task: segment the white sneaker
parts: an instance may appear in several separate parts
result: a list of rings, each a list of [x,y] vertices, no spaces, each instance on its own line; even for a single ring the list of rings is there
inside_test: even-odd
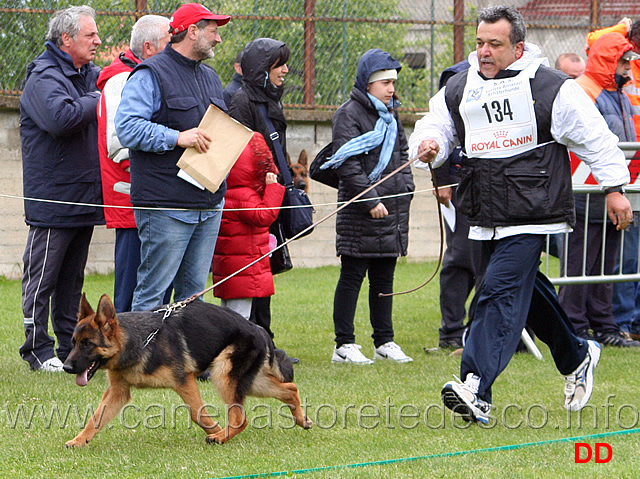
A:
[[[63,372],[63,364],[58,357],[53,357],[43,363],[39,370],[50,372]]]
[[[374,350],[374,359],[377,360],[383,360],[383,359],[395,361],[400,363],[404,363],[413,361],[413,359],[405,354],[399,346],[393,340],[382,345]]]
[[[586,405],[589,400],[593,390],[593,373],[599,361],[601,349],[599,344],[595,341],[589,340],[587,354],[582,363],[578,366],[574,372],[569,375],[565,376],[565,397],[564,408],[570,411],[579,411]]]
[[[344,344],[338,348],[334,348],[332,358],[332,362],[348,363],[361,364],[372,364],[373,361],[364,356],[360,351],[361,347],[359,345],[352,343],[348,344]]]
[[[444,405],[455,413],[461,415],[464,420],[468,422],[472,422],[476,421],[484,424],[488,424],[490,417],[491,404],[478,398],[477,394],[480,378],[472,373],[468,373],[467,378],[463,384],[460,380],[447,382],[443,387],[441,393],[441,397]]]

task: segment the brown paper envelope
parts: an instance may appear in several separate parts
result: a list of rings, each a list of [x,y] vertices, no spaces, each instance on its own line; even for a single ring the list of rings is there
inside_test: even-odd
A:
[[[237,159],[252,137],[253,131],[243,125],[212,104],[208,108],[198,127],[207,132],[212,139],[208,152],[200,153],[194,148],[186,148],[176,165],[210,191],[216,192],[224,180]]]

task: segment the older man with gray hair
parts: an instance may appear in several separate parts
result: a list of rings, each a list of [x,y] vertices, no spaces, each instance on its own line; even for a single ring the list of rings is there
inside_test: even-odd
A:
[[[50,20],[44,52],[28,66],[25,84],[20,101],[20,126],[25,204],[25,219],[29,229],[24,256],[24,274],[22,282],[22,304],[24,319],[25,342],[20,349],[20,354],[33,370],[59,372],[71,348],[71,338],[76,322],[89,246],[95,224],[104,224],[101,205],[100,176],[97,142],[96,108],[99,98],[96,83],[100,69],[92,63],[101,42],[95,20],[95,11],[86,5],[58,11]],[[58,341],[57,356],[54,352],[54,340],[48,333],[49,304],[53,329]]]

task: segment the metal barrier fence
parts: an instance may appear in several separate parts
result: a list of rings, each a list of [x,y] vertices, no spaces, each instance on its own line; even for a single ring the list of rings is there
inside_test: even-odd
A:
[[[251,40],[258,37],[273,37],[286,42],[292,51],[284,101],[289,108],[314,109],[334,109],[347,99],[353,83],[358,58],[368,49],[378,47],[388,51],[401,61],[403,69],[397,84],[404,111],[424,111],[431,96],[435,93],[441,71],[467,55],[475,47],[475,20],[478,9],[487,4],[485,0],[293,0],[203,0],[214,11],[233,15],[232,21],[221,29],[223,43],[216,48],[216,58],[211,62],[225,84],[231,80],[235,55]],[[19,95],[27,66],[42,50],[48,22],[54,11],[71,5],[90,4],[98,13],[97,23],[103,43],[95,62],[103,67],[128,45],[131,26],[144,13],[153,13],[168,16],[183,2],[178,0],[0,0],[0,49],[3,67],[0,71],[0,95]],[[541,46],[552,65],[559,54],[566,52],[583,53],[585,35],[594,28],[615,23],[623,16],[640,16],[640,3],[628,0],[516,0],[513,4],[520,9],[528,23],[528,40]]]
[[[611,262],[612,258],[606,258],[607,244],[606,224],[608,219],[605,206],[602,218],[595,222],[589,220],[591,198],[597,195],[601,197],[602,191],[598,186],[574,184],[573,191],[578,195],[586,195],[584,219],[579,219],[582,223],[584,234],[582,241],[582,261],[579,275],[571,275],[567,274],[568,266],[568,238],[571,233],[562,234],[562,241],[559,250],[559,264],[551,259],[551,255],[553,238],[548,234],[545,254],[543,258],[543,269],[545,274],[554,285],[583,284],[629,282],[640,282],[640,261],[636,261],[635,271],[629,272],[618,266],[618,271],[608,275],[605,269],[605,261]],[[638,179],[638,170],[635,164],[640,163],[640,143],[623,142],[619,144],[630,164],[631,178],[631,184],[625,188],[626,195],[637,195],[636,205],[632,199],[634,209],[634,221],[632,227],[636,228],[640,226],[640,215],[638,211],[640,204],[640,184],[635,183]],[[594,228],[599,228],[601,237],[600,247],[600,265],[598,274],[587,274],[588,232]],[[636,234],[632,235],[623,230],[619,235],[619,243],[614,264],[623,265],[625,247],[634,249],[637,258],[640,251],[640,243]]]

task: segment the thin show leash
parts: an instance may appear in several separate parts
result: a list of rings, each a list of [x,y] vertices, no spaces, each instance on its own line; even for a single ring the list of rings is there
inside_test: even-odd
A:
[[[420,285],[405,291],[388,293],[379,293],[378,297],[386,297],[412,293],[424,287],[434,279],[438,272],[442,263],[444,251],[444,227],[441,209],[441,204],[439,200],[439,188],[436,180],[431,162],[429,162],[428,165],[434,187],[435,192],[439,223],[440,239],[440,243],[438,261],[434,271],[428,279]],[[416,156],[416,159],[420,157],[423,154]]]
[[[330,218],[345,208],[382,183],[395,175],[423,156],[428,151],[426,151],[410,159],[394,170],[322,218],[306,228],[265,254],[205,289],[181,301],[168,305],[164,308],[154,311],[155,312],[164,312],[162,322],[174,312],[182,308],[228,280],[269,256],[274,252],[287,245]],[[442,262],[444,247],[444,227],[441,212],[441,206],[438,200],[437,205],[439,219],[440,235],[440,247],[438,263],[434,272],[429,279],[422,284],[412,289],[406,291],[393,293],[379,293],[379,296],[390,296],[411,293],[427,285],[436,275]],[[437,184],[434,178],[432,164],[428,163],[429,168],[433,181],[436,197],[440,197]],[[143,349],[150,343],[158,332],[160,328],[158,328],[147,337],[143,345]]]
[[[94,207],[95,208],[112,209],[158,211],[194,211],[190,208],[151,207],[116,205],[110,205],[91,203],[73,202],[57,200],[53,200],[0,193],[0,198],[5,198],[36,202],[60,204],[65,205]],[[289,206],[280,205],[282,206],[235,208],[212,208],[204,209],[201,211],[224,212],[231,212],[252,211],[293,209],[302,207],[297,205]],[[410,195],[415,195],[431,191],[435,191],[435,188],[428,188],[410,192],[400,193],[356,200],[355,202],[360,202],[369,201],[373,199],[380,199],[380,200],[397,198]],[[335,206],[343,203],[336,201],[325,203],[313,203],[312,208]],[[453,187],[458,186],[458,182],[445,185],[440,185],[440,187]]]

